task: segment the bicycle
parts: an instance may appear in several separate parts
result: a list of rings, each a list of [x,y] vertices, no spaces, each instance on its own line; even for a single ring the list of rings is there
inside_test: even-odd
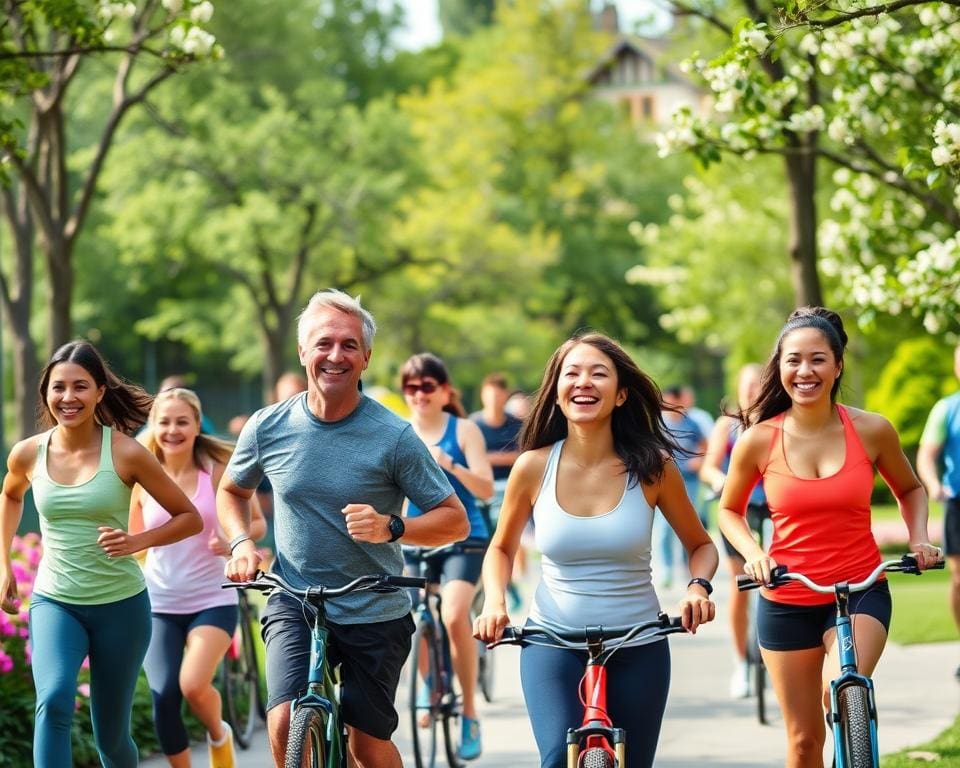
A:
[[[815,592],[834,595],[837,609],[836,628],[836,640],[840,656],[840,675],[830,682],[830,708],[827,719],[834,741],[834,768],[876,768],[880,765],[877,732],[877,711],[873,683],[870,677],[858,672],[853,630],[848,604],[850,592],[866,589],[877,581],[882,572],[900,572],[918,575],[922,573],[915,558],[909,555],[904,555],[899,558],[881,562],[867,578],[857,583],[840,582],[832,585],[817,584],[801,573],[789,572],[785,566],[777,566],[771,575],[771,583],[763,585],[746,576],[738,576],[738,589],[753,589],[763,586],[774,588],[796,580]],[[934,568],[942,569],[944,565],[941,560]]]
[[[339,669],[330,667],[327,655],[328,631],[325,620],[325,601],[358,591],[392,592],[402,588],[421,588],[425,582],[422,578],[385,575],[362,576],[339,588],[312,586],[305,589],[295,589],[274,573],[258,573],[254,581],[223,583],[224,588],[253,589],[269,594],[278,589],[296,599],[303,607],[305,616],[311,628],[311,649],[306,693],[292,701],[285,767],[290,768],[347,768],[346,729],[340,718],[340,690]]]
[[[746,659],[748,667],[748,678],[751,682],[756,704],[756,711],[759,724],[764,725],[769,724],[766,709],[766,671],[759,645],[757,620],[759,593],[753,592],[749,601],[747,647]],[[753,529],[757,535],[761,547],[766,551],[769,547],[772,537],[772,521],[767,517],[760,521],[759,530]]]
[[[650,637],[685,632],[679,617],[671,617],[661,611],[655,621],[624,627],[589,627],[573,632],[556,632],[545,627],[529,623],[524,626],[506,627],[500,640],[489,644],[490,648],[502,645],[535,645],[576,650],[587,650],[588,656],[585,672],[579,687],[579,696],[585,708],[581,727],[567,730],[567,768],[626,768],[626,730],[615,726],[607,711],[607,679],[606,664],[612,655],[628,641],[648,631]],[[609,649],[604,646],[611,641],[619,641]]]
[[[258,717],[264,722],[266,718],[265,699],[261,688],[255,626],[258,622],[258,617],[245,592],[240,591],[238,605],[238,625],[221,666],[220,679],[223,696],[225,720],[231,727],[236,745],[243,750],[249,748]]]
[[[478,685],[486,703],[492,703],[494,699],[495,673],[495,656],[482,641],[477,640],[478,656]],[[481,586],[477,591],[471,606],[471,622],[481,614],[485,596]]]
[[[462,702],[455,689],[449,637],[441,616],[441,596],[436,584],[428,582],[429,562],[441,556],[452,554],[474,554],[486,552],[486,545],[458,543],[436,548],[404,548],[404,557],[417,562],[421,579],[427,586],[421,591],[414,612],[416,621],[410,665],[409,704],[411,720],[411,740],[416,768],[432,768],[436,765],[437,745],[437,724],[441,726],[446,758],[450,768],[461,768],[464,763],[459,757],[456,736],[462,711]],[[483,690],[482,677],[479,682]]]

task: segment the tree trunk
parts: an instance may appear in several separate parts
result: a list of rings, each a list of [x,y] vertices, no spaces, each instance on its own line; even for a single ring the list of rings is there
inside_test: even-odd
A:
[[[289,342],[290,330],[286,325],[278,325],[276,328],[262,328],[262,337],[265,348],[265,357],[262,375],[262,393],[264,403],[272,403],[274,399],[274,389],[277,380],[284,371],[287,348]]]
[[[71,246],[65,239],[59,238],[47,246],[46,257],[50,296],[48,335],[49,354],[72,339],[72,291],[74,282]]]
[[[15,440],[23,439],[36,431],[37,386],[40,369],[37,354],[37,348],[29,332],[29,313],[24,317],[10,317],[8,312],[13,339],[12,352],[14,375],[15,421]]]
[[[811,152],[786,155],[785,160],[791,202],[790,211],[790,234],[789,253],[791,261],[791,276],[796,306],[820,306],[823,302],[820,280],[817,269],[817,214],[815,197],[816,185],[816,157]]]

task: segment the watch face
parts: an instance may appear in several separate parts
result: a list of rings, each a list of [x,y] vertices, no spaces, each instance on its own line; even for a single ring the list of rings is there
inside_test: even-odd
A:
[[[401,518],[397,516],[391,516],[389,524],[389,529],[391,536],[394,540],[400,537],[404,532],[405,526]]]

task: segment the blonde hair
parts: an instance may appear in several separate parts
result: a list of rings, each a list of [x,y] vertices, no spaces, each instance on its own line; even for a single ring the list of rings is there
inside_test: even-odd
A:
[[[172,400],[177,400],[185,403],[191,408],[199,430],[202,417],[201,403],[196,393],[191,390],[178,387],[162,391],[156,395],[148,417],[147,427],[138,439],[152,452],[162,464],[164,460],[164,453],[157,440],[155,431],[158,408],[162,403]],[[209,469],[212,464],[227,464],[233,452],[234,444],[210,435],[198,433],[193,447],[193,459],[196,466],[202,469]]]

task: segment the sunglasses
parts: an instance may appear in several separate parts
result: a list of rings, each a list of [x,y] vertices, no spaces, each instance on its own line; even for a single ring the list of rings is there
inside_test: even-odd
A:
[[[403,392],[405,395],[412,396],[418,392],[422,392],[427,395],[434,393],[438,388],[439,386],[436,382],[425,381],[418,384],[407,383],[403,385]]]

